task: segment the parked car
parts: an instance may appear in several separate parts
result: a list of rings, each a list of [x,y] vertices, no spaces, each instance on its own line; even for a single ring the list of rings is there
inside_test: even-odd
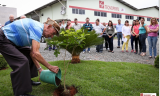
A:
[[[45,38],[46,37],[42,36],[40,41],[41,43],[45,43],[46,41],[45,42]]]

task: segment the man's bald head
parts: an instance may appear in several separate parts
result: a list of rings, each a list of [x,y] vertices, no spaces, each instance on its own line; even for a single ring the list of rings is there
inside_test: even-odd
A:
[[[27,16],[23,15],[19,18],[22,19],[27,18],[25,17]]]
[[[106,26],[106,23],[105,22],[101,23],[105,26]]]
[[[12,23],[14,20],[14,15],[10,15],[9,18]]]

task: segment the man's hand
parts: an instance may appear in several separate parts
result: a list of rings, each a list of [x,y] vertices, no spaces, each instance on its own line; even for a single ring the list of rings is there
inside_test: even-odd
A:
[[[109,36],[109,38],[112,38],[112,36]]]
[[[42,67],[39,71],[39,76],[43,70]]]
[[[103,35],[103,33],[100,34]]]
[[[49,70],[57,74],[59,70],[59,67],[57,66],[52,66],[52,64],[49,68]]]
[[[40,75],[43,70],[42,67],[39,71],[39,76],[41,76]],[[39,81],[40,81],[40,77],[39,77]]]
[[[53,72],[58,73],[59,68],[57,66],[55,67],[56,66],[52,67],[53,66],[49,64],[42,56],[39,51],[40,46],[39,42],[38,42],[34,40],[32,40],[32,42],[31,55],[32,59],[38,69],[40,67],[39,63],[43,64],[43,65]],[[42,71],[41,69],[40,73]]]

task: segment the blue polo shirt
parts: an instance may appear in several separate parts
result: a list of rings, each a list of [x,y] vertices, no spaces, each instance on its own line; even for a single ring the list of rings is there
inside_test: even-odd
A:
[[[12,23],[10,20],[5,23],[5,26],[11,23]],[[14,22],[14,21],[13,22]]]
[[[119,24],[121,25],[117,24],[116,27],[116,31],[118,32],[122,32],[122,30],[123,24]]]
[[[27,46],[31,46],[32,44],[32,40],[36,40],[36,41],[40,42],[41,37],[43,32],[44,25],[37,21],[27,18],[23,19],[22,19],[14,21],[14,22],[3,27],[2,29],[6,37],[11,41],[17,46],[22,46],[20,47]]]

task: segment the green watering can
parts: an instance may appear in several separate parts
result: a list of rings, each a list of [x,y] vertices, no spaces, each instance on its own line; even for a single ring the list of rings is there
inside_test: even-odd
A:
[[[61,81],[61,71],[60,68],[57,74],[53,72],[52,72],[49,70],[43,70],[40,75],[40,80],[44,82],[56,85],[58,87],[60,85]]]

